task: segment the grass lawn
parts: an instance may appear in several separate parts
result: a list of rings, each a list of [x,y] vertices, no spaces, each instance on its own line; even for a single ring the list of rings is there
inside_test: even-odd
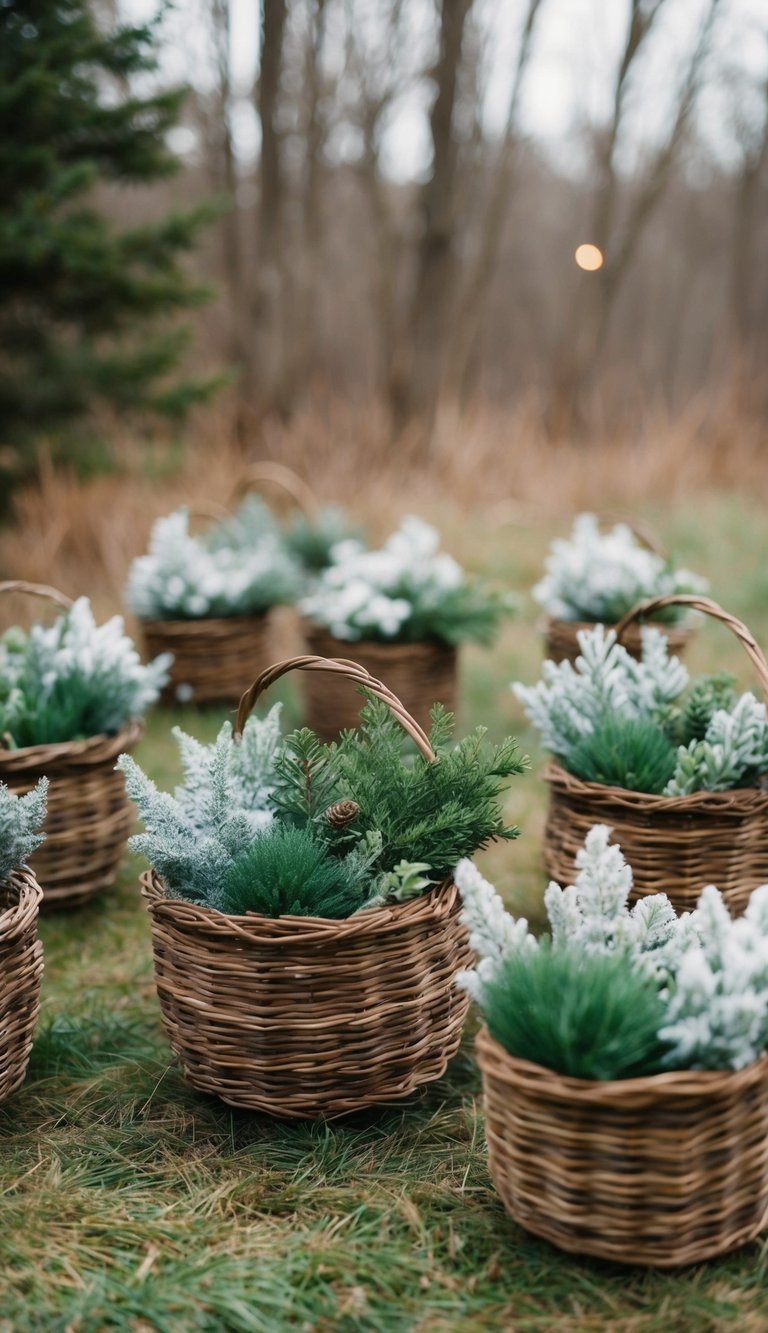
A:
[[[115,890],[84,910],[42,919],[46,959],[42,1021],[26,1085],[0,1112],[0,1330],[93,1333],[107,1329],[144,1330],[338,1330],[342,1333],[507,1329],[750,1330],[768,1329],[768,1245],[755,1244],[727,1259],[673,1275],[570,1259],[524,1233],[506,1217],[488,1177],[471,1033],[445,1077],[406,1103],[330,1124],[286,1124],[224,1107],[185,1088],[165,1042],[153,982],[148,923],[137,889],[138,862],[128,857]],[[483,721],[495,736],[513,730],[532,759],[532,773],[515,781],[508,807],[523,836],[480,857],[513,908],[540,920],[544,884],[539,853],[546,795],[536,776],[541,760],[507,685],[514,676],[535,679],[540,653],[528,598],[493,654],[470,651],[464,659],[462,728]],[[768,645],[768,553],[761,510],[742,501],[716,499],[649,515],[687,563],[711,576],[714,594]],[[507,527],[492,535],[478,522],[436,512],[457,555],[525,590],[537,576],[551,531]],[[137,757],[159,781],[173,782],[177,767],[168,729],[175,719],[204,739],[213,736],[223,715],[158,712],[151,719]],[[723,627],[706,624],[689,658],[695,670],[729,666],[750,682],[747,660]],[[282,691],[296,717],[296,698],[288,686]]]

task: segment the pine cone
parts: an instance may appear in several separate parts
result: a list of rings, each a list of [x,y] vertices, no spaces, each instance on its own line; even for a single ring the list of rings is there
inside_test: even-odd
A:
[[[334,829],[341,829],[353,821],[359,813],[359,807],[355,801],[349,799],[345,799],[332,804],[324,813],[324,818]]]

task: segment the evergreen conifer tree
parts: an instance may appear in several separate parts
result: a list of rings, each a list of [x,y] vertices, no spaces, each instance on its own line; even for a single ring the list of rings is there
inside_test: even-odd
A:
[[[138,25],[105,26],[86,0],[0,0],[0,442],[7,465],[18,471],[40,436],[59,433],[101,402],[118,408],[180,412],[210,386],[169,380],[185,341],[185,331],[172,317],[206,295],[188,276],[182,261],[211,209],[174,212],[161,220],[121,227],[100,208],[95,189],[105,185],[144,185],[170,176],[179,165],[165,138],[180,114],[185,90],[137,91],[137,81],[157,71],[158,20]]]

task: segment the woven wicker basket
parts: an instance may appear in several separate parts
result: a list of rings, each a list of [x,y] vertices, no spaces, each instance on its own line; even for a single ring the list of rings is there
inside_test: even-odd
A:
[[[455,647],[435,642],[408,643],[404,644],[365,641],[352,644],[336,640],[325,628],[304,621],[303,630],[309,652],[313,655],[344,660],[348,652],[354,651],[356,662],[373,676],[387,678],[392,690],[423,729],[428,730],[430,725],[429,712],[435,702],[441,702],[451,713],[456,711],[458,690],[457,651]],[[340,731],[358,725],[360,701],[351,694],[345,681],[332,679],[329,684],[310,674],[304,685],[306,724],[324,740],[336,740]]]
[[[37,933],[38,914],[42,893],[34,875],[28,870],[16,870],[0,886],[0,1103],[16,1091],[24,1079],[39,1012],[39,999],[43,969],[43,949]]]
[[[167,897],[155,871],[141,878],[150,913],[158,994],[170,1043],[191,1086],[235,1105],[293,1118],[332,1117],[404,1096],[441,1075],[457,1049],[469,999],[452,985],[456,970],[471,963],[467,932],[459,920],[461,904],[457,889],[449,882],[405,904],[372,909],[342,921],[302,917],[231,916]],[[291,669],[325,673],[363,684],[384,701],[427,758],[435,759],[425,735],[386,686],[352,663],[307,657],[288,660],[263,673],[241,699],[236,732],[239,736],[256,699],[273,681]]]
[[[43,828],[47,839],[31,858],[31,865],[43,886],[43,907],[77,907],[113,883],[134,819],[133,807],[126,797],[122,775],[113,771],[118,754],[132,750],[142,733],[141,723],[133,722],[116,735],[98,735],[82,741],[37,745],[11,750],[0,749],[0,779],[17,795],[31,790],[42,776],[49,778],[47,817]],[[53,588],[16,581],[0,584],[0,593],[17,592],[48,598],[66,610],[72,601]]]
[[[550,803],[544,839],[544,858],[547,874],[561,884],[571,883],[575,874],[575,859],[589,829],[596,823],[607,823],[633,871],[633,899],[663,890],[679,912],[694,909],[703,888],[712,882],[720,889],[732,914],[743,911],[753,889],[768,881],[768,786],[743,787],[721,792],[700,792],[681,797],[653,795],[581,781],[552,761],[543,773],[550,786]],[[617,626],[620,639],[632,620],[671,603],[682,603],[721,621],[736,635],[756,669],[764,693],[768,699],[768,663],[748,628],[709,599],[682,595],[643,602]]]
[[[239,699],[245,683],[253,673],[254,663],[267,663],[269,659],[269,612],[254,615],[180,620],[140,620],[146,656],[150,659],[165,651],[174,655],[169,681],[161,696],[162,702],[168,704],[188,701],[199,705],[234,704]]]
[[[509,1055],[483,1028],[477,1038],[477,1053],[483,1081],[490,1174],[507,1211],[521,1226],[566,1251],[631,1264],[668,1268],[695,1263],[726,1253],[754,1239],[768,1222],[768,1058],[764,1057],[741,1071],[711,1072],[687,1071],[605,1083],[569,1078]]]

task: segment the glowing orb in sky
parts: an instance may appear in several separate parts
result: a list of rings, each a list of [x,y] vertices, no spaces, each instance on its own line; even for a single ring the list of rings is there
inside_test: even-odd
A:
[[[602,252],[596,245],[589,243],[583,243],[576,248],[574,256],[576,264],[583,270],[592,272],[601,268],[604,262],[604,257]]]

